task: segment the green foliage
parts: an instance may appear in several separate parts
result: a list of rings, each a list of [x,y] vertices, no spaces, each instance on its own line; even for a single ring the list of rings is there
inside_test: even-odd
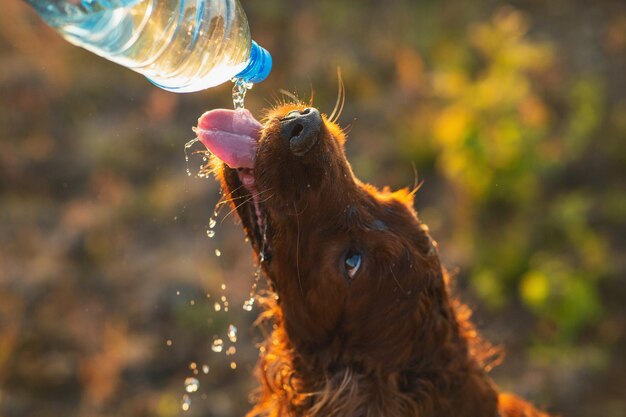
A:
[[[435,56],[432,70],[427,74],[431,89],[430,105],[436,109],[434,119],[432,108],[418,109],[418,116],[434,156],[436,167],[454,189],[455,206],[452,214],[454,225],[451,238],[465,255],[473,270],[469,280],[477,294],[492,308],[503,309],[516,297],[538,316],[555,324],[557,340],[571,343],[584,326],[597,320],[601,315],[598,286],[609,261],[605,239],[590,226],[593,195],[583,190],[564,194],[554,191],[554,182],[563,180],[573,163],[580,160],[597,130],[603,112],[604,92],[602,81],[593,77],[574,78],[566,96],[566,111],[558,115],[544,96],[544,80],[555,67],[554,46],[531,40],[527,34],[529,23],[526,15],[511,9],[501,9],[488,21],[470,25],[465,35],[455,43],[443,42],[431,52]]]

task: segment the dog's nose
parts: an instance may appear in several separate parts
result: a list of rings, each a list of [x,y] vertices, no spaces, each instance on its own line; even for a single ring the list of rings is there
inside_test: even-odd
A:
[[[304,156],[313,146],[317,142],[319,133],[323,122],[320,114],[318,110],[314,108],[307,108],[303,110],[296,110],[288,113],[285,117],[280,120],[281,125],[280,134],[282,139],[289,142],[289,146],[292,153],[297,156]]]

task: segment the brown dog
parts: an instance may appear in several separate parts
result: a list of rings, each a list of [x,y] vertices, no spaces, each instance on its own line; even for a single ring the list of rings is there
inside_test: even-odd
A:
[[[263,127],[246,112],[216,110],[201,116],[197,132],[201,141],[223,161],[214,165],[226,195],[236,207],[246,233],[276,294],[268,299],[263,315],[275,324],[259,355],[258,374],[261,384],[260,394],[249,416],[366,417],[530,417],[548,416],[514,395],[499,393],[483,367],[490,352],[478,337],[469,319],[469,310],[451,297],[446,274],[440,263],[435,243],[413,209],[413,192],[376,189],[356,179],[344,154],[344,132],[315,109],[296,104],[282,106],[269,112]]]

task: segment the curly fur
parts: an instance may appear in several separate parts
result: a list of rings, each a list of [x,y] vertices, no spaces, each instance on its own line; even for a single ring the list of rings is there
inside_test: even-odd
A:
[[[247,417],[526,417],[544,417],[548,416],[513,395],[500,393],[486,373],[498,359],[498,351],[480,338],[470,320],[471,311],[451,295],[451,280],[439,262],[437,246],[413,209],[414,192],[379,190],[355,178],[342,148],[346,137],[340,128],[326,118],[317,145],[302,158],[296,160],[279,138],[280,117],[304,105],[292,103],[270,111],[259,143],[254,172],[257,191],[271,196],[261,205],[266,216],[270,260],[261,264],[274,290],[262,299],[263,312],[258,320],[267,337],[261,347],[257,371],[260,386],[255,395],[255,404]],[[235,201],[250,201],[250,193],[242,188],[235,171],[217,162],[215,171],[223,186],[226,198]],[[235,206],[256,253],[263,247],[259,228],[250,203]],[[364,253],[364,263],[353,281],[340,272],[339,258],[352,246]]]

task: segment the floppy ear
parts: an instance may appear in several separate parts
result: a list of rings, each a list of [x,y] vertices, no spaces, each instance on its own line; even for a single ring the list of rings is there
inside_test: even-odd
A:
[[[419,186],[417,186],[411,190],[407,187],[401,189],[394,192],[390,193],[391,198],[406,206],[415,217],[416,220],[419,224],[419,231],[415,239],[415,244],[421,254],[425,257],[437,257],[437,244],[430,235],[428,226],[420,222],[416,211],[414,207],[414,198]],[[388,187],[385,187],[384,192],[390,192]]]
[[[428,226],[426,224],[420,223],[420,231],[416,239],[416,245],[419,251],[423,255],[428,258],[438,258],[438,246],[436,241],[430,235]]]

